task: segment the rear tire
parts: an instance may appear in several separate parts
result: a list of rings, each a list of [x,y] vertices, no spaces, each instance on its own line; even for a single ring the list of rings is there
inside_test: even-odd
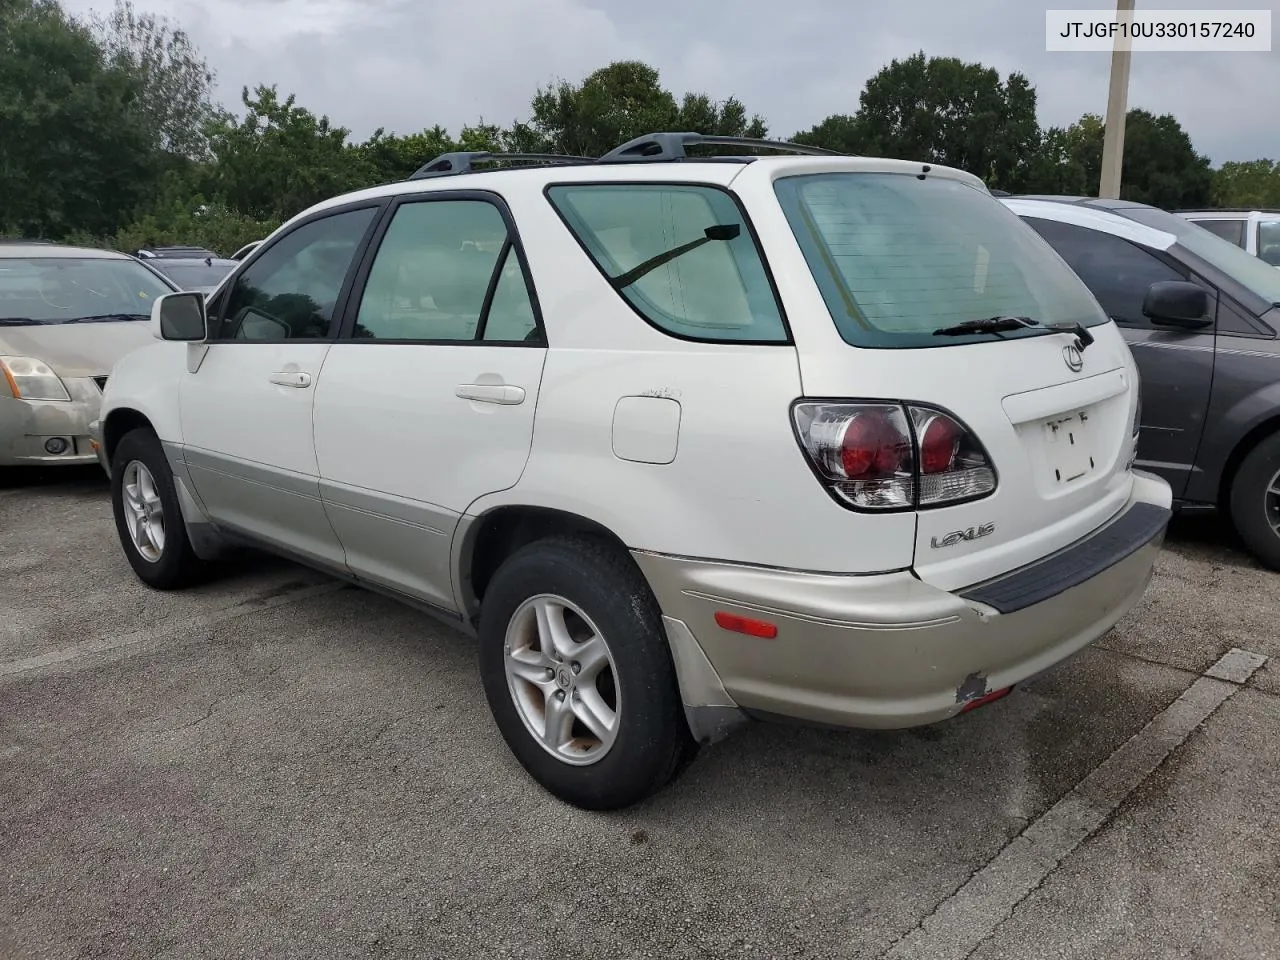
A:
[[[655,599],[629,557],[607,543],[589,537],[557,537],[528,544],[505,561],[491,580],[483,599],[479,628],[479,658],[485,693],[498,728],[517,759],[544,788],[569,804],[592,810],[614,810],[637,803],[667,785],[698,750],[687,727],[674,666]]]
[[[1230,494],[1230,512],[1237,531],[1255,557],[1271,569],[1280,570],[1280,434],[1274,434],[1261,441],[1243,460],[1232,483]]]
[[[207,574],[207,565],[195,555],[187,535],[172,472],[159,440],[150,429],[138,428],[126,434],[117,445],[112,458],[111,499],[120,542],[136,575],[147,585],[160,590],[177,589],[199,581]]]

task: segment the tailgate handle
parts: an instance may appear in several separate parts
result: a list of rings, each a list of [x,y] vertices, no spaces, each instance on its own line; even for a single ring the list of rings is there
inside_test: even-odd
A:
[[[271,383],[278,385],[296,388],[305,388],[311,386],[312,378],[309,373],[298,371],[280,371],[271,374],[269,378]]]
[[[507,405],[517,405],[523,402],[525,398],[525,390],[521,387],[512,385],[484,383],[459,384],[455,392],[457,397],[474,401]]]

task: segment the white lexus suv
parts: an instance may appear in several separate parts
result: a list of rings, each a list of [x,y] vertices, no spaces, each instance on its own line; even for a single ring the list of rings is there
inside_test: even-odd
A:
[[[155,342],[126,356],[110,375],[96,432],[124,551],[141,580],[163,590],[190,583],[230,546],[256,545],[414,603],[477,635],[482,680],[497,726],[522,765],[567,802],[598,810],[632,804],[666,784],[697,750],[753,716],[882,729],[934,723],[992,700],[1098,638],[1135,605],[1147,586],[1171,510],[1168,484],[1132,469],[1139,398],[1136,366],[1114,325],[1059,256],[968,173],[920,163],[839,156],[790,144],[654,133],[597,159],[452,154],[436,159],[408,180],[335,198],[302,213],[268,237],[209,298],[185,292],[163,297],[152,314]],[[694,158],[685,147],[724,142],[780,155]]]

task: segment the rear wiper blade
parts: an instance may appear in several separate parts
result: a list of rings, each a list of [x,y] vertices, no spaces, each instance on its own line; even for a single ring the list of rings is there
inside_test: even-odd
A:
[[[940,328],[933,331],[934,336],[958,336],[981,333],[997,333],[1030,327],[1039,326],[1038,322],[1028,317],[1002,316],[994,316],[988,318],[967,321],[951,326]]]
[[[44,322],[30,317],[0,317],[0,326],[16,326],[43,325]]]
[[[61,322],[69,324],[78,323],[103,322],[126,321],[138,321],[149,320],[150,316],[143,314],[116,313],[110,314],[92,315],[69,319]]]
[[[959,336],[984,333],[998,334],[1003,332],[1027,328],[1041,329],[1048,332],[1068,334],[1074,336],[1076,348],[1082,352],[1094,342],[1094,337],[1083,324],[1076,322],[1064,322],[1045,325],[1032,318],[1023,316],[995,316],[989,318],[967,321],[949,327],[939,328],[933,332],[935,336]]]

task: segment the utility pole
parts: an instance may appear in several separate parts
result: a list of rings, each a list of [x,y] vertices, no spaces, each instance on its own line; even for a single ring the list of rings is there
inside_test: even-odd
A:
[[[1108,100],[1106,116],[1099,197],[1117,199],[1120,191],[1131,54],[1131,42],[1117,34],[1113,47]],[[1126,26],[1132,22],[1135,0],[1117,0],[1117,22]]]

